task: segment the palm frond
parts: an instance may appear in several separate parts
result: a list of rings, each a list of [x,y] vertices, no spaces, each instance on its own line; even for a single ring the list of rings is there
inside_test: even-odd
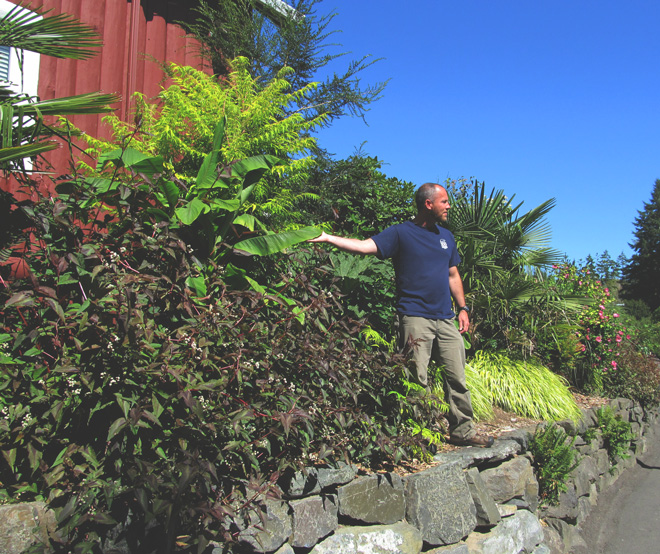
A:
[[[58,147],[58,143],[54,141],[44,141],[40,142],[11,147],[6,147],[0,148],[0,169],[5,170],[11,169],[10,164],[24,159],[33,157],[54,149]]]
[[[75,18],[67,14],[47,16],[50,10],[39,13],[28,11],[17,5],[0,20],[0,45],[9,46],[59,58],[84,59],[89,59],[97,53],[94,49],[100,47],[102,43],[97,33],[90,27],[83,24]]]

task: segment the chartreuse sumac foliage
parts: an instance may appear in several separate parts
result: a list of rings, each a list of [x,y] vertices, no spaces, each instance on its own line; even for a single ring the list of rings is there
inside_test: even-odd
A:
[[[399,360],[386,352],[370,351],[358,343],[359,325],[343,317],[331,288],[314,288],[311,269],[274,278],[270,294],[227,290],[223,266],[205,275],[209,293],[204,298],[193,284],[199,272],[194,254],[166,222],[144,226],[129,207],[100,234],[90,223],[82,227],[71,195],[55,201],[38,202],[25,209],[33,225],[31,235],[41,248],[24,252],[32,278],[4,283],[0,291],[0,323],[0,498],[5,502],[43,498],[57,514],[61,543],[52,547],[67,552],[99,552],[110,530],[127,541],[132,552],[201,551],[210,538],[229,544],[237,531],[232,521],[259,493],[267,493],[284,469],[345,459],[373,466],[405,456],[422,441],[407,428],[411,418],[428,427],[431,415],[425,406],[412,404],[401,393]]]

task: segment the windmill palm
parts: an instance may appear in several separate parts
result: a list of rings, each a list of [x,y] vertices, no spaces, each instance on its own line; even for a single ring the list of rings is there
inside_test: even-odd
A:
[[[551,229],[545,217],[556,203],[552,198],[529,211],[520,214],[522,203],[516,204],[501,191],[493,190],[487,195],[484,183],[477,182],[471,195],[450,196],[449,226],[456,236],[462,260],[462,272],[468,301],[475,311],[475,338],[483,344],[510,348],[515,344],[529,351],[534,350],[534,335],[538,328],[539,313],[543,313],[543,325],[565,324],[568,315],[586,304],[583,298],[561,295],[544,281],[545,269],[561,262],[562,254],[550,247]]]
[[[55,134],[54,130],[43,122],[45,116],[100,113],[113,110],[108,105],[118,100],[118,96],[111,94],[91,93],[43,101],[23,94],[18,94],[6,87],[0,87],[0,169],[7,170],[21,169],[24,159],[32,157],[57,147],[57,142],[46,139]],[[87,59],[96,54],[95,49],[102,44],[94,30],[68,15],[62,14],[49,16],[48,11],[41,13],[27,11],[17,5],[0,20],[0,45],[34,52],[60,58]]]

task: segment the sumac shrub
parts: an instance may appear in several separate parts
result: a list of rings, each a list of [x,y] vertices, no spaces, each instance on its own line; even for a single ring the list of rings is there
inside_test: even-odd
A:
[[[31,223],[31,232],[40,248],[26,249],[23,257],[31,269],[30,279],[2,282],[0,332],[0,499],[5,502],[44,499],[56,513],[60,527],[55,551],[100,552],[108,535],[124,540],[132,552],[202,551],[210,539],[230,544],[239,530],[234,523],[259,495],[277,495],[276,481],[285,470],[318,463],[331,464],[343,459],[374,467],[386,461],[396,461],[421,445],[406,423],[412,419],[430,426],[429,404],[411,404],[401,394],[401,361],[382,351],[370,351],[358,341],[361,324],[343,316],[330,283],[323,291],[314,285],[313,268],[274,276],[267,293],[230,290],[224,280],[226,267],[205,268],[206,296],[198,288],[199,261],[173,228],[142,213],[138,220],[128,204],[120,220],[109,221],[101,233],[93,223],[80,227],[81,211],[75,211],[72,198],[21,206]]]

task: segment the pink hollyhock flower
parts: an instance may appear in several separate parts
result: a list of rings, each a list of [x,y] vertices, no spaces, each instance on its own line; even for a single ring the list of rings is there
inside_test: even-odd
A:
[[[602,341],[602,337],[601,336],[597,336],[595,340],[596,340],[596,342],[600,343]]]
[[[621,336],[617,336],[616,338],[616,342],[619,343],[622,341],[622,337]]]
[[[631,339],[631,335],[626,335],[626,339],[629,340]]]
[[[612,361],[611,364],[613,368],[614,369],[616,370],[617,369],[617,365],[616,361]]]
[[[619,316],[619,314],[615,313],[614,312],[613,317],[618,318]]]

